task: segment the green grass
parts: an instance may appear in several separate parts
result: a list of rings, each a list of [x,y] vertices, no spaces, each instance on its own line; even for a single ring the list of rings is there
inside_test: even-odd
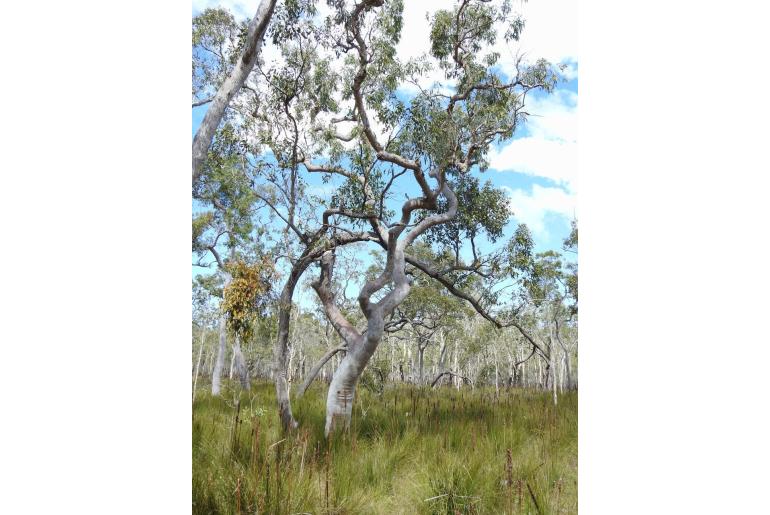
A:
[[[514,389],[495,396],[494,389],[435,389],[398,386],[386,389],[382,396],[359,387],[350,432],[327,441],[323,437],[326,386],[317,383],[299,400],[293,400],[293,408],[301,428],[284,438],[280,431],[272,383],[258,383],[248,392],[239,393],[235,384],[225,386],[222,397],[215,398],[201,388],[193,407],[193,513],[358,514],[409,514],[413,513],[568,514],[577,512],[577,392],[563,394],[555,408],[548,393]],[[240,409],[236,419],[236,400],[240,394]]]

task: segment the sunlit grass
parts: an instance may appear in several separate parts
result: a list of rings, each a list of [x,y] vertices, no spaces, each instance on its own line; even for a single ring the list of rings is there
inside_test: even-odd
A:
[[[382,395],[358,388],[351,431],[327,442],[323,437],[326,386],[317,382],[293,407],[301,428],[287,437],[281,434],[274,406],[274,386],[270,383],[257,383],[250,392],[239,393],[236,383],[225,387],[219,399],[200,389],[193,407],[193,513],[359,514],[456,513],[565,513],[577,513],[577,392],[564,393],[555,408],[548,393],[512,389],[495,395],[494,389],[434,389],[399,386],[387,388]]]

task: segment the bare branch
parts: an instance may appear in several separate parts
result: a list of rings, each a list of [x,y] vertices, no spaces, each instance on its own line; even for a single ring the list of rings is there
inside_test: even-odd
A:
[[[338,353],[349,350],[348,349],[347,345],[342,345],[329,351],[312,367],[304,381],[296,393],[297,398],[301,398],[302,396],[328,360]]]
[[[360,343],[362,336],[341,312],[335,303],[335,295],[331,289],[331,283],[333,272],[333,267],[335,259],[333,250],[324,252],[322,256],[320,264],[321,272],[319,279],[311,284],[321,301],[328,319],[343,340],[351,347]]]

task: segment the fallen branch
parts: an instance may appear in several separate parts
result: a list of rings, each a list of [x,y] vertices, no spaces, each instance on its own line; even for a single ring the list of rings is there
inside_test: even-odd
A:
[[[296,395],[298,399],[303,395],[309,386],[329,359],[339,352],[348,350],[347,345],[343,345],[327,352],[311,369],[303,383],[298,390]]]
[[[439,374],[434,380],[431,385],[431,388],[433,388],[443,376],[447,375],[463,379],[466,383],[470,384],[471,388],[475,387],[474,386],[473,382],[468,378],[459,374],[454,373],[450,371],[446,371]]]

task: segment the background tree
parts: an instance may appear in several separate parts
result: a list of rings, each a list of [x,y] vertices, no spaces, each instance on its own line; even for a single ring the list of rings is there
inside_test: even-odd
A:
[[[258,251],[257,234],[261,231],[253,222],[253,211],[256,198],[253,193],[238,141],[231,126],[226,124],[213,145],[200,179],[194,184],[193,197],[199,206],[193,217],[192,245],[197,261],[194,265],[206,268],[216,266],[218,281],[208,281],[212,293],[224,300],[223,292],[232,280],[232,272],[228,265],[232,262],[245,259],[253,259]],[[219,346],[212,378],[212,394],[219,395],[227,335],[227,316],[223,309],[219,325]],[[244,385],[248,384],[247,369],[241,348],[241,340],[237,338],[233,342],[235,366]]]
[[[204,360],[207,356],[204,355],[205,350],[209,347],[208,336],[215,334],[215,325],[218,318],[218,307],[214,304],[210,291],[199,281],[193,281],[192,292],[193,340],[193,353],[195,366],[193,372],[193,402],[195,399],[198,379],[202,366],[205,366]],[[196,354],[196,342],[198,348]]]
[[[231,15],[221,10],[206,10],[193,21],[193,96],[206,94],[215,84],[219,84],[215,94],[211,97],[193,102],[194,107],[209,103],[206,113],[194,137],[192,145],[192,177],[194,182],[198,179],[215,133],[233,97],[239,93],[259,57],[262,40],[276,4],[276,0],[262,0],[255,15],[246,27],[236,25]],[[238,45],[232,45],[234,32],[239,30]],[[204,52],[211,54],[203,58]],[[229,73],[225,75],[225,69],[230,69]]]
[[[264,257],[252,265],[241,261],[232,261],[226,266],[232,279],[224,289],[222,309],[228,322],[228,327],[235,340],[234,347],[235,361],[242,387],[246,390],[250,389],[249,371],[242,353],[240,343],[250,340],[254,335],[258,317],[263,313],[268,300],[268,296],[275,273],[271,259]]]

